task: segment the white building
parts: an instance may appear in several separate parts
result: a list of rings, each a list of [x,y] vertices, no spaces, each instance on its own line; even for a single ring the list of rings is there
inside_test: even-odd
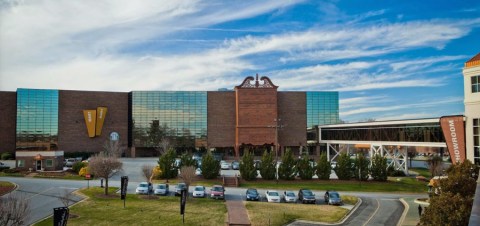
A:
[[[465,117],[466,154],[468,159],[478,165],[480,165],[480,53],[475,56],[465,63],[465,66],[463,70],[464,80],[464,91]]]

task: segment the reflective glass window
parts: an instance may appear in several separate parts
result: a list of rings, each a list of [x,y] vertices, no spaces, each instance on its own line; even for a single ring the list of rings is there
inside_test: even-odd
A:
[[[197,91],[132,91],[132,144],[138,147],[156,147],[162,139],[166,138],[177,146],[184,147],[197,147],[206,146],[207,116],[207,92]]]
[[[58,102],[59,94],[58,90],[19,89],[18,88],[17,93],[16,144],[16,150],[56,150],[58,142]]]
[[[311,127],[317,125],[335,124],[339,122],[339,101],[338,92],[306,92],[306,99],[307,123],[307,127]]]

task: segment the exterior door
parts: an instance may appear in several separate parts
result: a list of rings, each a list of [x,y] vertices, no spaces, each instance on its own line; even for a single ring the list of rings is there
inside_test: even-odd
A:
[[[36,163],[36,170],[39,171],[41,170],[42,166],[42,164],[41,160],[37,160]]]

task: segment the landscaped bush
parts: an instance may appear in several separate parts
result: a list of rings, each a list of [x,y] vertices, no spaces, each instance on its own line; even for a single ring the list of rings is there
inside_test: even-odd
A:
[[[153,173],[152,177],[155,179],[161,179],[161,172],[162,172],[159,166],[158,165],[153,168]]]
[[[368,166],[369,168],[369,162],[363,153],[359,153],[354,161],[355,165],[354,176],[357,180],[359,179],[363,181],[365,181],[368,179],[369,171]]]
[[[176,178],[178,175],[178,169],[175,165],[176,153],[175,149],[171,148],[168,151],[159,157],[158,165],[160,169],[161,175],[159,176],[163,179],[169,179]]]
[[[334,170],[339,180],[350,180],[354,174],[353,173],[354,168],[352,166],[352,161],[350,158],[350,156],[345,153],[341,153],[339,157],[338,156],[337,165]]]
[[[90,174],[89,169],[88,171],[88,166],[84,166],[86,167],[83,167],[79,170],[78,175],[84,177],[87,175],[85,174]],[[93,177],[92,174],[91,176]]]
[[[83,162],[77,162],[73,164],[72,169],[75,173],[79,173],[80,170],[88,165],[87,163]]]
[[[371,175],[375,181],[386,181],[387,179],[387,160],[386,158],[379,155],[374,155],[372,159],[371,158],[372,164],[370,170]]]
[[[296,167],[295,169],[296,162],[290,149],[287,149],[287,150],[283,156],[282,157],[282,162],[279,167],[278,172],[280,180],[281,179],[287,180],[291,180],[295,179],[296,171]]]
[[[202,161],[202,165],[201,168],[203,177],[206,179],[212,179],[217,178],[220,172],[220,162],[214,158],[212,154],[209,152],[203,157]]]
[[[12,168],[14,169],[6,169],[2,171],[5,173],[19,173],[20,171],[16,169]]]
[[[0,172],[1,172],[10,168],[9,166],[0,166]]]
[[[268,153],[268,152],[266,149],[262,157],[262,161],[260,165],[260,174],[262,178],[263,179],[268,180],[272,180],[276,178],[276,165],[274,157],[273,152]]]
[[[395,170],[393,166],[389,166],[387,170],[387,174],[388,176],[397,177],[402,177],[406,176],[404,172],[405,171],[399,170]]]
[[[307,155],[304,155],[297,163],[296,165],[298,170],[299,176],[301,179],[306,180],[311,180],[314,174],[314,170],[313,167],[310,162]]]
[[[4,160],[9,160],[13,159],[13,155],[11,153],[7,152],[1,154],[1,159]]]
[[[240,163],[240,168],[239,168],[241,176],[244,180],[255,180],[257,176],[257,169],[255,168],[253,156],[248,150],[245,150],[244,154]]]
[[[327,159],[327,157],[325,153],[322,153],[319,158],[316,168],[316,175],[317,175],[319,179],[326,180],[327,180],[330,178],[331,170],[332,168],[330,163]]]

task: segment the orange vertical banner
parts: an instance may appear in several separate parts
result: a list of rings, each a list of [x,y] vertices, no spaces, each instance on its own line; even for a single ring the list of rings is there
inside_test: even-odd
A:
[[[87,128],[88,134],[91,138],[95,137],[96,118],[96,110],[83,110],[84,117]]]
[[[107,112],[107,108],[105,107],[97,107],[96,121],[95,134],[96,136],[100,136],[101,134],[104,122]]]
[[[462,163],[465,159],[466,153],[465,146],[465,132],[463,116],[446,116],[440,118],[440,124],[444,135],[451,160],[453,164]]]

